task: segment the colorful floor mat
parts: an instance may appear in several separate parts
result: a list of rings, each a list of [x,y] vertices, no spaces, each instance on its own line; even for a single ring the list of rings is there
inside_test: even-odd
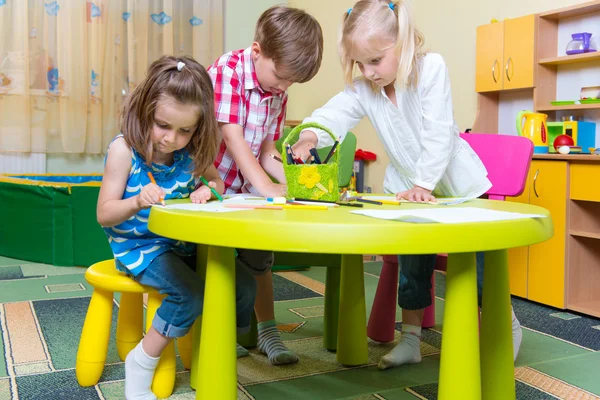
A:
[[[119,296],[114,299],[113,326],[106,367],[99,383],[95,387],[83,388],[77,384],[74,368],[79,337],[91,295],[90,287],[84,280],[82,268],[64,268],[0,258],[0,399],[41,400],[124,399],[124,364],[119,360],[114,343]],[[287,346],[299,354],[301,361],[293,366],[273,367],[265,357],[253,349],[250,356],[238,361],[238,399],[348,399],[359,400],[436,399],[444,301],[444,274],[436,272],[436,327],[423,332],[422,350],[423,362],[380,372],[375,366],[379,358],[393,347],[395,343],[383,344],[369,341],[369,363],[363,367],[347,368],[336,363],[335,354],[322,349],[325,268],[312,268],[305,271],[278,272],[275,278],[276,313],[280,330]],[[518,399],[600,399],[600,320],[575,313],[554,309],[513,297],[514,309],[524,328],[521,351],[517,360],[515,374]],[[371,306],[381,267],[381,262],[367,262],[365,266],[365,280],[368,312]],[[195,399],[195,393],[189,388],[189,374],[179,361],[175,392],[169,399]],[[397,323],[396,342],[399,338],[401,323]]]

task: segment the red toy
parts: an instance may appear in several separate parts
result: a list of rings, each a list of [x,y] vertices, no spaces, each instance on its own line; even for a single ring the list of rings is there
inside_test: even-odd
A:
[[[575,144],[572,137],[564,134],[561,134],[556,137],[553,143],[553,146],[557,152],[559,148],[563,146],[574,146]]]

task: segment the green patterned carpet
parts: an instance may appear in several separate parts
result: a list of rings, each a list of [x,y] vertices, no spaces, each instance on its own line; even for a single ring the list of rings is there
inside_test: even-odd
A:
[[[96,387],[82,388],[76,382],[74,368],[78,341],[91,293],[83,277],[84,269],[55,267],[0,257],[0,353],[0,399],[43,400],[123,399],[123,364],[118,358],[114,344],[118,296],[115,300],[112,339],[103,376]],[[280,272],[275,277],[276,313],[285,343],[300,355],[301,361],[294,366],[274,367],[269,365],[267,359],[252,349],[251,356],[238,361],[238,399],[356,399],[436,399],[443,312],[444,275],[436,272],[436,327],[423,332],[422,352],[424,357],[420,364],[401,367],[381,372],[376,369],[376,361],[395,344],[369,343],[369,365],[357,368],[344,368],[336,362],[335,355],[322,349],[324,268],[313,268],[300,272]],[[514,298],[512,304],[524,327],[522,349],[516,364],[517,399],[600,399],[600,320],[543,306]],[[179,363],[175,393],[169,399],[195,399],[194,394],[189,387],[189,373]],[[365,265],[366,296],[369,310],[377,283],[381,263],[372,262]]]

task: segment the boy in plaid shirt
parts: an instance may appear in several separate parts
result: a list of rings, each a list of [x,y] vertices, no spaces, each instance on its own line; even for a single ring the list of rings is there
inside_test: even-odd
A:
[[[217,169],[225,184],[225,194],[253,193],[265,197],[286,196],[287,188],[282,164],[269,155],[277,153],[275,143],[279,138],[284,127],[288,87],[297,82],[307,82],[315,76],[321,64],[323,45],[321,26],[313,17],[301,10],[285,6],[274,6],[265,11],[258,20],[253,44],[248,48],[230,52],[222,56],[208,69],[215,91],[215,109],[223,139],[215,163]],[[282,343],[274,317],[274,301],[271,268],[273,264],[273,252],[238,249],[237,261],[255,275],[257,283],[255,310],[258,322],[258,348],[275,365],[295,363],[299,358]],[[248,355],[248,351],[238,344],[238,357]],[[279,183],[272,182],[269,176],[274,177]]]

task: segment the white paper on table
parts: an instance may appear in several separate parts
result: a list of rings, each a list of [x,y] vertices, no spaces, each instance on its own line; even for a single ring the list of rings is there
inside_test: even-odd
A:
[[[160,207],[164,207],[168,209],[185,210],[190,211],[219,213],[228,212],[244,211],[244,209],[229,208],[225,208],[223,203],[219,202],[208,202],[210,203],[200,204],[189,203],[179,204],[172,204],[164,206],[158,206]]]
[[[406,210],[363,210],[351,211],[352,213],[380,219],[395,220],[406,222],[421,223],[445,223],[450,224],[474,222],[486,222],[534,218],[545,218],[545,215],[537,214],[525,214],[501,211],[470,207],[453,207],[451,208],[429,208]]]
[[[165,206],[166,208],[202,212],[216,212],[214,213],[231,212],[248,210],[250,209],[238,208],[228,208],[224,206],[227,204],[262,205],[266,205],[273,204],[265,200],[249,200],[244,196],[236,196],[225,199],[223,202],[217,201],[213,201],[203,204],[186,203],[184,204],[173,204]]]
[[[477,198],[475,197],[454,197],[452,198],[436,198],[436,202],[432,202],[416,203],[417,204],[445,205],[450,205],[461,204]],[[386,200],[399,201],[393,196],[361,196],[361,198],[368,200],[378,201],[382,200]],[[409,201],[405,199],[402,199],[398,202],[415,203]]]

